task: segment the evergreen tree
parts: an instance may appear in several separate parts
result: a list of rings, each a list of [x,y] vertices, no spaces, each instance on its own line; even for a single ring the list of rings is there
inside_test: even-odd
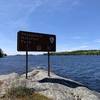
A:
[[[3,57],[3,52],[1,48],[0,49],[0,57]]]
[[[0,57],[3,57],[8,55],[4,54],[2,49],[0,47]]]

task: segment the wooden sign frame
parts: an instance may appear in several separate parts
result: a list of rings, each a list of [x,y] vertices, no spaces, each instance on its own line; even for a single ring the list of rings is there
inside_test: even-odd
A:
[[[17,35],[17,50],[20,51],[32,51],[45,52],[56,51],[56,36],[54,35],[39,33],[33,32],[19,31]]]
[[[28,75],[28,52],[36,51],[41,52],[39,51],[44,52],[48,52],[48,75],[50,78],[50,70],[51,72],[50,63],[50,52],[55,51],[56,51],[56,35],[48,34],[41,33],[35,32],[20,31],[17,33],[17,51],[25,51],[26,53],[26,80],[28,77],[27,73]]]

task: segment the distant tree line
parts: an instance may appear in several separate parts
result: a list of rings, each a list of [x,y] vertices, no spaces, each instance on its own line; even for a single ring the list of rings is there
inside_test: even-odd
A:
[[[53,52],[49,54],[51,55],[100,55],[100,50],[78,50],[74,51],[70,51],[60,52]],[[46,55],[48,54],[43,54]]]
[[[6,55],[0,47],[0,57],[8,56],[7,55],[7,53]]]

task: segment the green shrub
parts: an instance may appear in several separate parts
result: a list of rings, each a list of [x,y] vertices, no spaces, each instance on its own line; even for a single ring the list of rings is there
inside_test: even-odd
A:
[[[7,96],[10,97],[23,97],[28,95],[29,96],[33,94],[33,93],[32,89],[31,89],[24,87],[21,86],[17,87],[12,87],[12,88],[7,90]]]
[[[7,91],[6,95],[5,95],[3,100],[52,100],[50,99],[45,96],[38,93],[37,93],[31,89],[30,89],[26,87],[18,86],[20,87],[13,87],[7,90]]]

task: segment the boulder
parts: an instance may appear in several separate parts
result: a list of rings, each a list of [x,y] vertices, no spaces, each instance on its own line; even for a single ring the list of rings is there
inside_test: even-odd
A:
[[[50,77],[48,77],[48,75],[47,71],[39,69],[36,69],[28,73],[28,79],[25,79],[25,74],[21,75],[16,74],[14,73],[7,75],[1,75],[0,77],[0,81],[4,81],[3,82],[1,85],[0,96],[2,97],[6,92],[6,90],[12,87],[16,87],[21,86],[27,87],[36,90],[34,91],[49,97],[50,98],[54,100],[100,100],[100,93],[93,91],[87,88],[82,84],[78,82],[74,81],[70,79],[61,77],[53,73],[52,72]]]

